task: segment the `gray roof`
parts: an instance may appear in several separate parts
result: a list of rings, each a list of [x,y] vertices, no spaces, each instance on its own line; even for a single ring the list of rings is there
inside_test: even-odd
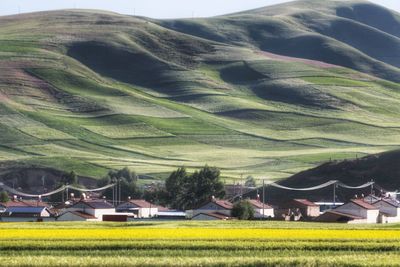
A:
[[[30,214],[34,214],[41,213],[47,207],[28,207],[22,206],[24,207],[8,207],[5,211],[5,213],[19,213]]]
[[[90,207],[94,209],[113,209],[114,207],[113,205],[108,202],[104,200],[81,200],[73,205],[73,206],[83,203],[81,204],[85,204]]]

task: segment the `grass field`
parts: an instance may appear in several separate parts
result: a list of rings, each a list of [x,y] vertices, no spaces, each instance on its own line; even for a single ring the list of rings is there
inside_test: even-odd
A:
[[[146,174],[161,179],[177,167],[186,166],[190,170],[209,164],[219,167],[227,182],[250,175],[256,178],[282,179],[331,159],[345,159],[400,148],[400,100],[398,63],[377,56],[392,50],[360,41],[358,33],[365,29],[364,37],[372,35],[369,31],[374,25],[363,24],[366,20],[355,23],[360,28],[350,35],[355,42],[332,35],[326,25],[345,23],[342,30],[355,26],[351,19],[343,21],[339,11],[342,5],[348,5],[350,10],[356,10],[358,2],[310,4],[306,0],[300,8],[297,3],[265,9],[207,19],[179,20],[155,20],[99,11],[69,10],[0,18],[0,141],[0,159],[2,166],[32,164],[55,168],[97,178],[101,177],[111,168],[130,167],[140,174]],[[397,26],[393,20],[390,28],[381,25],[371,38],[398,48],[398,38],[387,38]],[[373,13],[382,11],[377,7],[371,7]],[[314,21],[312,17],[317,13],[322,17]]]
[[[0,224],[0,259],[2,265],[13,266],[172,266],[376,266],[395,266],[400,259],[400,225],[354,225],[311,223],[273,222],[188,222],[163,222],[111,223],[44,223],[40,224],[18,223],[8,223]]]

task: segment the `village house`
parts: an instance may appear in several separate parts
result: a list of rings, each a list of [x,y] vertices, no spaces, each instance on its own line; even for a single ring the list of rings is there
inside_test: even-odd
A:
[[[376,207],[366,202],[362,199],[354,199],[349,202],[335,209],[327,211],[318,217],[315,221],[326,222],[334,222],[357,223],[377,223],[379,215],[379,208]]]
[[[201,213],[205,215],[210,214],[217,214],[229,217],[231,216],[231,212],[233,207],[232,203],[226,200],[222,200],[212,197],[212,199],[198,208],[193,210],[189,210],[186,212],[189,218],[192,218]]]
[[[65,210],[65,212],[59,216],[57,220],[60,221],[104,221],[107,215],[116,215],[115,209],[113,205],[104,200],[93,200],[83,199]]]
[[[319,216],[320,214],[320,206],[306,199],[295,199],[279,205],[279,208],[274,209],[275,218],[287,220],[288,221],[309,220]]]
[[[255,213],[255,218],[273,218],[274,216],[274,211],[273,207],[260,201],[259,199],[248,199],[249,203],[251,204],[254,209]]]
[[[7,222],[35,222],[50,221],[54,221],[55,217],[47,207],[43,206],[11,206],[6,208],[4,212],[0,216],[0,221]]]
[[[379,215],[378,222],[381,223],[395,223],[400,222],[400,204],[397,200],[390,198],[383,198],[371,204],[375,207],[379,209]]]
[[[145,200],[141,199],[131,199],[127,201],[123,203],[122,203],[116,207],[116,211],[119,212],[124,212],[133,214],[136,218],[150,218],[156,216],[159,212],[164,211],[168,211],[168,209],[164,207],[157,205],[151,203]]]

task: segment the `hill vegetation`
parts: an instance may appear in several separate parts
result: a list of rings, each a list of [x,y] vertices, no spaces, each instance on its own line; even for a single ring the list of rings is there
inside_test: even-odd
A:
[[[400,143],[400,14],[364,1],[318,1],[308,0],[206,19],[160,20],[129,16],[100,11],[68,10],[0,17],[0,158],[2,170],[14,166],[49,168],[76,172],[79,176],[99,178],[111,169],[120,169],[127,166],[148,177],[164,178],[174,169],[184,166],[190,171],[208,164],[220,167],[225,179],[239,178],[241,174],[274,179],[286,177],[330,159],[352,158],[397,148]]]

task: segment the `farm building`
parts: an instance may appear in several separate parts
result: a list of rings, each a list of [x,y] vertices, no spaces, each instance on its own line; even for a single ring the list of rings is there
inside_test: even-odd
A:
[[[379,209],[376,207],[366,202],[362,199],[354,199],[349,202],[335,209],[328,211],[316,218],[316,221],[327,222],[335,222],[358,223],[377,223],[379,215]]]
[[[374,207],[378,208],[380,213],[378,222],[382,223],[391,223],[400,222],[400,203],[396,200],[389,198],[384,198],[377,201],[372,204]]]
[[[231,216],[231,211],[233,207],[233,204],[229,201],[212,198],[210,201],[200,206],[199,208],[192,210],[187,211],[188,217],[191,218],[195,217],[196,215],[201,213],[206,214],[216,213],[225,215],[226,216]]]
[[[274,217],[274,211],[273,207],[260,201],[259,199],[248,199],[249,202],[253,207],[255,211],[255,218],[270,218]]]
[[[59,221],[98,221],[97,217],[87,213],[79,211],[67,211],[63,213],[56,219]]]
[[[275,217],[278,218],[295,221],[305,219],[309,219],[317,217],[320,215],[320,206],[306,199],[294,199],[290,201],[282,204],[278,208],[274,210]]]
[[[34,206],[36,207],[28,206],[11,206],[6,208],[6,210],[0,215],[0,220],[4,222],[33,222],[50,221],[54,221],[55,218],[48,208],[43,206]]]
[[[138,218],[150,218],[156,216],[159,211],[167,211],[168,209],[151,203],[145,200],[141,199],[132,199],[121,204],[116,207],[117,212],[124,212],[133,214]]]
[[[65,210],[65,212],[58,217],[58,221],[68,221],[73,219],[77,219],[78,221],[87,220],[99,221],[103,221],[103,215],[111,215],[116,213],[113,205],[104,200],[81,200]],[[82,216],[87,216],[85,217]]]
[[[215,212],[210,212],[212,213],[199,213],[192,217],[192,220],[200,220],[204,221],[209,220],[228,220],[233,218],[227,215]]]

